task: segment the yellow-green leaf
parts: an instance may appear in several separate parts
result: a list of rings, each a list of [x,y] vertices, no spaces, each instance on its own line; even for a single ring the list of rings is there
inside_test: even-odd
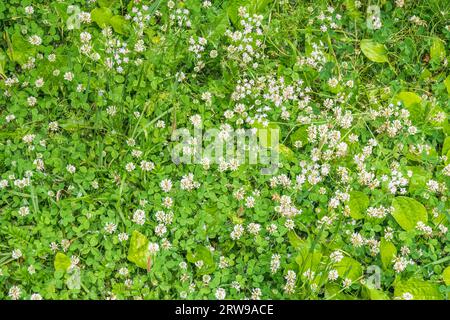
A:
[[[369,199],[367,195],[362,192],[358,191],[352,191],[349,193],[350,197],[349,204],[350,212],[350,216],[354,219],[360,219],[365,218],[363,214],[369,205]]]
[[[192,253],[192,251],[188,251],[186,258],[188,262],[192,263],[196,263],[198,261],[203,261],[203,265],[199,270],[198,268],[197,273],[201,275],[205,274],[209,274],[215,271],[216,268],[215,265],[212,252],[209,248],[201,245],[198,245]]]
[[[295,231],[289,231],[287,234],[289,241],[292,246],[296,248],[299,248],[306,242],[298,236]]]
[[[306,241],[297,248],[299,253],[295,259],[295,262],[299,265],[299,269],[300,273],[302,273],[309,269],[316,272],[322,258],[322,254],[318,248],[313,248],[313,247],[310,241]]]
[[[445,51],[444,42],[440,39],[434,36],[433,41],[430,50],[430,55],[431,59],[437,63],[438,63],[444,60],[446,55]]]
[[[302,142],[302,146],[306,145],[308,142],[308,126],[305,125],[300,127],[290,136],[291,143],[294,144],[298,141]]]
[[[150,253],[148,249],[149,241],[146,236],[137,231],[133,231],[131,236],[127,259],[132,262],[136,264],[138,267],[142,268],[147,269],[150,256]]]
[[[111,9],[110,9],[106,7],[101,7],[103,8],[96,8],[91,11],[91,17],[92,21],[96,22],[99,27],[104,28],[109,25],[110,20],[113,15]]]
[[[444,81],[445,87],[446,85],[447,92],[450,96],[450,74]]]
[[[369,298],[371,300],[390,300],[389,296],[385,293],[383,291],[368,287],[369,286],[363,286],[364,290],[365,296]]]
[[[254,122],[253,127],[257,129],[257,134],[259,141],[260,144],[265,148],[272,148],[277,146],[279,142],[280,130],[279,126],[278,125],[274,123],[270,123],[266,126],[259,122]]]
[[[396,95],[396,99],[393,100],[398,101],[402,101],[404,105],[408,108],[414,105],[415,104],[420,104],[422,100],[422,99],[420,96],[413,92],[402,91]]]
[[[383,237],[380,242],[380,253],[382,264],[384,269],[387,269],[390,264],[391,266],[393,260],[397,253],[397,250],[394,244],[385,240]]]
[[[7,57],[3,50],[0,50],[0,75],[6,77],[5,72],[6,61]]]
[[[423,116],[423,108],[421,104],[422,100],[420,96],[413,92],[402,91],[396,95],[394,99],[394,103],[401,101],[408,110],[410,113],[410,119],[413,120],[421,120]]]
[[[282,144],[279,144],[278,147],[278,151],[284,159],[294,162],[296,160],[294,152],[288,147]]]
[[[109,20],[109,24],[111,25],[115,32],[116,32],[120,34],[125,34],[126,32],[127,22],[123,17],[119,15],[115,15]]]
[[[412,300],[441,300],[443,299],[442,295],[439,290],[439,286],[433,282],[427,281],[422,280],[418,278],[411,278],[405,281],[400,281],[395,285],[394,294],[395,297],[402,297],[404,293],[409,293],[413,296]]]
[[[354,296],[350,294],[346,294],[342,292],[342,287],[337,284],[333,283],[327,283],[325,287],[325,299],[330,300],[357,300],[357,297]]]
[[[29,56],[33,56],[36,50],[20,33],[16,32],[10,37],[10,41],[7,52],[9,59],[20,64],[27,63]]]
[[[364,39],[360,41],[360,46],[363,53],[369,60],[379,63],[388,62],[387,51],[384,45],[376,42],[374,40],[370,39]]]
[[[62,253],[58,252],[55,257],[54,262],[54,267],[56,271],[61,271],[66,272],[69,268],[71,264],[71,261],[69,257]]]
[[[115,0],[98,0],[98,3],[100,7],[107,7],[111,8],[115,1]]]
[[[349,257],[344,257],[341,261],[335,264],[335,267],[338,272],[339,276],[343,278],[348,278],[354,281],[361,277],[363,272],[362,267],[360,263],[354,259]]]
[[[450,286],[450,266],[449,266],[443,271],[442,275],[444,282],[447,286]]]
[[[355,0],[345,0],[346,14],[347,12],[349,16],[356,20],[360,20],[362,15],[355,3]]]
[[[421,203],[414,199],[408,197],[401,196],[394,198],[392,204],[394,209],[392,215],[397,222],[404,230],[408,231],[414,229],[419,221],[426,223],[428,220],[427,212],[425,208]]]
[[[410,192],[414,192],[423,188],[425,188],[426,184],[429,180],[431,176],[430,172],[420,166],[410,166],[406,167],[407,170],[412,172],[412,177],[410,178],[409,189]]]
[[[447,154],[450,150],[450,136],[448,137],[446,137],[443,144],[442,153],[443,156]]]

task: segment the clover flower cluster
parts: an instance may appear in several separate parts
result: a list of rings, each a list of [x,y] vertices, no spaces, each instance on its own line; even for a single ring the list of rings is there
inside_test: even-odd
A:
[[[265,45],[262,38],[263,34],[263,28],[262,24],[263,16],[255,14],[250,15],[245,7],[240,7],[238,15],[240,16],[239,25],[242,29],[233,31],[228,29],[225,34],[228,38],[230,42],[226,50],[227,50],[229,58],[237,61],[240,67],[244,68],[249,66],[255,69],[259,66],[259,61],[265,58],[264,51]]]

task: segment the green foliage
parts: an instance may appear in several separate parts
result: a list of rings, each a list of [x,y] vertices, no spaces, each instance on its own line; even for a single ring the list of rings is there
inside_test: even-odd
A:
[[[370,2],[349,0],[323,1],[228,0],[220,1],[124,1],[110,0],[26,1],[8,0],[0,2],[0,299],[335,299],[342,300],[449,299],[450,157],[450,77],[448,54],[450,13],[433,1],[390,1]],[[249,142],[250,131],[257,144],[245,145],[245,157],[257,155],[258,163],[241,162],[236,150],[216,156],[213,142],[233,145],[241,133]],[[263,163],[261,150],[276,156],[272,163]],[[191,135],[174,138],[183,129]]]
[[[112,20],[113,15],[112,10],[106,7],[102,7],[100,8],[96,8],[92,10],[90,14],[91,16],[92,21],[94,21],[99,27],[104,28],[109,25],[111,20]]]
[[[445,48],[444,44],[442,40],[436,37],[433,40],[432,45],[430,49],[430,56],[432,61],[436,63],[442,63],[446,56]]]
[[[344,279],[345,278],[347,278],[353,281],[357,280],[361,277],[363,273],[363,269],[360,263],[354,259],[349,257],[344,257],[341,261],[335,264],[335,267],[338,272],[339,276]]]
[[[355,219],[360,219],[364,218],[364,213],[367,208],[369,205],[369,199],[365,193],[357,191],[352,191],[349,193],[350,197],[349,204],[350,212],[350,216]]]
[[[450,284],[450,266],[446,267],[448,268],[445,268],[442,274],[442,275],[445,285],[449,286]]]
[[[128,251],[127,259],[132,262],[136,264],[138,267],[146,269],[148,268],[150,256],[150,253],[148,249],[149,242],[146,236],[135,230],[132,234],[130,239],[130,243]]]
[[[428,217],[426,209],[421,203],[414,199],[408,197],[400,196],[393,199],[392,205],[394,209],[392,215],[396,221],[403,229],[407,231],[411,230],[415,228],[418,222],[427,223]]]
[[[391,265],[394,258],[397,254],[397,250],[395,246],[395,245],[390,242],[386,241],[383,237],[380,242],[380,255],[383,268],[387,269]]]
[[[66,272],[70,266],[71,264],[70,258],[65,255],[65,254],[59,252],[55,255],[54,266],[55,270],[57,271],[61,271]]]
[[[399,281],[395,286],[394,296],[398,297],[402,297],[406,293],[410,293],[413,297],[414,300],[441,300],[443,297],[439,290],[438,285],[429,281],[426,281],[413,277],[406,280]]]
[[[363,53],[369,60],[379,63],[388,62],[387,51],[384,45],[376,42],[374,40],[370,39],[364,39],[360,41],[360,46]]]

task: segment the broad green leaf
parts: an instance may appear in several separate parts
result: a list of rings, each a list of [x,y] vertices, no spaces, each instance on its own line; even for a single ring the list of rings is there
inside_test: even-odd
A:
[[[384,292],[383,291],[368,287],[369,286],[363,286],[364,290],[363,292],[366,297],[371,300],[390,300],[389,296]]]
[[[409,151],[407,152],[406,156],[409,160],[421,162],[437,161],[439,157],[439,155],[437,151],[433,148],[432,148],[428,150],[424,150],[420,153],[419,154]]]
[[[308,126],[304,125],[306,126],[302,126],[296,130],[292,135],[291,133],[290,139],[293,146],[296,141],[301,141],[302,145],[303,146],[307,144],[308,142]]]
[[[213,42],[219,39],[225,32],[229,26],[229,21],[228,16],[224,14],[225,15],[220,15],[215,18],[214,23],[211,24],[211,28],[212,28],[210,37],[209,36],[208,41],[209,39]]]
[[[392,242],[388,242],[383,237],[380,242],[380,253],[382,264],[384,269],[386,269],[392,264],[392,260],[393,260],[397,253],[397,250],[395,246]]]
[[[14,33],[10,38],[11,44],[8,48],[7,52],[9,59],[20,64],[24,64],[28,61],[28,57],[33,55],[36,50],[28,41],[24,39],[22,35],[18,33]]]
[[[335,264],[335,267],[338,272],[339,276],[343,278],[343,279],[348,278],[354,281],[361,277],[363,273],[363,271],[362,267],[360,263],[354,259],[349,257],[344,257],[341,261]]]
[[[116,32],[120,34],[126,34],[127,22],[122,16],[118,15],[114,15],[109,21],[110,26],[111,25],[115,32]]]
[[[358,191],[352,191],[348,194],[350,195],[349,205],[348,203],[350,210],[350,216],[354,219],[360,219],[364,218],[364,214],[363,214],[369,205],[369,199],[367,195],[362,192]]]
[[[287,234],[289,241],[292,246],[296,248],[299,248],[306,242],[298,236],[294,231],[289,231]]]
[[[56,13],[59,17],[65,21],[66,20],[69,18],[69,14],[73,13],[73,10],[71,13],[71,10],[68,10],[69,5],[67,3],[61,2],[55,1],[57,2],[52,3],[52,6],[56,12]]]
[[[116,0],[98,0],[98,5],[101,7],[106,7],[108,8],[112,7],[112,6]]]
[[[110,20],[113,15],[111,9],[103,7],[101,8],[96,8],[91,11],[91,20],[95,22],[96,22],[99,27],[104,28],[109,25]]]
[[[328,300],[355,300],[358,298],[356,297],[342,292],[342,287],[334,283],[328,283],[325,287],[325,298]]]
[[[426,223],[428,219],[426,208],[418,201],[408,197],[401,196],[394,198],[392,204],[394,208],[392,215],[397,222],[404,230],[408,231],[414,229],[419,221]]]
[[[410,279],[397,282],[395,286],[394,293],[394,297],[399,297],[401,298],[404,293],[408,293],[412,294],[414,300],[441,300],[443,299],[442,295],[439,290],[439,286],[433,282],[427,281],[422,280],[417,278],[410,278]]]
[[[432,73],[426,68],[421,72],[420,79],[424,80],[429,79],[432,75]]]
[[[433,41],[430,50],[430,54],[431,60],[437,63],[438,63],[444,60],[446,55],[444,44],[444,42],[440,39],[434,36]]]
[[[6,77],[5,73],[6,61],[7,57],[3,50],[0,49],[0,75]]]
[[[430,172],[419,166],[410,166],[406,167],[407,170],[412,172],[412,176],[410,179],[409,186],[409,190],[411,193],[421,189],[425,187],[431,176]]]
[[[445,268],[442,274],[442,275],[444,282],[447,286],[450,286],[450,266],[446,267],[448,268]]]
[[[136,264],[138,267],[142,268],[147,269],[150,256],[150,253],[148,249],[149,241],[146,236],[137,231],[133,231],[131,236],[127,259],[132,262]]]
[[[447,154],[450,150],[450,136],[446,137],[443,144],[442,153],[443,156]]]
[[[345,0],[345,3],[346,11],[350,17],[351,17],[356,20],[360,20],[362,15],[361,14],[355,3],[355,0]]]
[[[450,96],[450,74],[444,81],[445,87],[446,85],[447,92]]]
[[[422,99],[420,96],[415,93],[403,91],[399,93],[395,96],[394,101],[396,103],[400,100],[408,110],[410,113],[410,119],[414,121],[422,121],[424,111],[422,105],[421,106]]]
[[[288,147],[282,144],[279,144],[278,147],[278,151],[284,159],[294,162],[296,160],[294,152]]]
[[[275,147],[279,144],[280,132],[280,128],[277,124],[273,123],[270,123],[266,126],[258,122],[253,123],[253,127],[257,129],[257,134],[259,142],[263,148],[271,148]]]
[[[62,253],[58,252],[55,257],[54,262],[54,267],[56,271],[62,271],[66,272],[69,268],[71,264],[71,261],[69,257]]]
[[[309,269],[316,272],[319,266],[320,262],[322,258],[322,254],[317,247],[312,248],[311,241],[308,240],[298,247],[299,253],[295,259],[296,263],[299,265],[299,270],[301,274]]]
[[[209,274],[215,271],[216,267],[214,262],[213,255],[210,249],[204,246],[198,245],[192,253],[192,251],[188,251],[186,258],[188,262],[193,263],[195,263],[199,261],[203,261],[203,266],[196,272],[200,275]]]
[[[360,41],[360,46],[363,53],[369,60],[379,63],[388,62],[387,51],[384,45],[376,42],[371,39],[364,39]]]
[[[402,101],[404,105],[408,108],[416,104],[420,104],[422,102],[422,98],[420,96],[413,92],[402,91],[396,95],[395,101]]]

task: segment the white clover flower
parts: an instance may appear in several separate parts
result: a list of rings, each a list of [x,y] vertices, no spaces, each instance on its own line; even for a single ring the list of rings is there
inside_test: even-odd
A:
[[[35,81],[35,85],[38,89],[39,88],[43,86],[45,82],[44,82],[43,78],[39,78]]]
[[[24,207],[20,207],[18,211],[19,216],[24,217],[30,214],[30,210],[28,206],[22,206]]]
[[[74,174],[76,171],[76,167],[74,165],[70,164],[69,163],[66,167],[66,169],[69,173]]]
[[[148,248],[148,249],[151,254],[154,254],[158,252],[159,250],[159,245],[156,243],[149,243]]]
[[[125,167],[126,171],[131,172],[135,169],[135,167],[134,163],[130,162],[128,163],[127,163]]]
[[[34,9],[33,6],[28,6],[24,8],[25,13],[28,15],[32,15],[34,13]]]
[[[137,224],[139,225],[143,225],[144,224],[146,220],[145,213],[142,209],[138,209],[134,212],[132,221]]]
[[[13,286],[9,289],[8,296],[13,300],[18,300],[20,298],[21,294],[21,289],[17,286]]]
[[[128,234],[126,233],[120,233],[118,236],[118,240],[121,242],[127,241],[128,239]]]
[[[115,232],[117,228],[117,225],[116,224],[111,222],[107,222],[105,225],[104,229],[107,233],[111,234]]]
[[[160,185],[161,189],[165,192],[169,192],[172,188],[172,181],[169,179],[165,179],[161,181]]]
[[[85,43],[90,41],[92,37],[90,33],[86,32],[82,32],[80,35],[80,38],[81,42]]]
[[[11,257],[12,255],[12,258],[16,260],[22,257],[22,253],[20,249],[14,249],[12,252]]]
[[[42,41],[41,37],[37,35],[32,35],[34,36],[30,36],[28,40],[30,44],[37,46],[41,44],[42,42]]]
[[[68,81],[72,81],[74,77],[74,74],[71,72],[66,72],[64,75],[64,79]]]
[[[402,294],[402,299],[405,300],[413,300],[414,298],[415,297],[411,294],[412,293],[406,292]]]
[[[226,291],[222,288],[217,288],[215,294],[216,299],[219,300],[224,300],[226,296]]]

